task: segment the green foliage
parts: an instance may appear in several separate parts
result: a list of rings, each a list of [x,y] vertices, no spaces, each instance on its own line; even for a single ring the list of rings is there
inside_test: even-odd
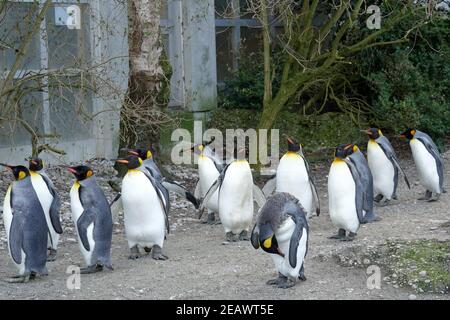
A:
[[[352,122],[348,115],[340,113],[326,113],[317,116],[313,115],[308,115],[300,117],[295,113],[284,111],[278,117],[272,129],[280,129],[280,140],[283,141],[284,134],[294,137],[298,142],[302,144],[305,151],[310,152],[322,151],[325,149],[334,149],[336,145],[343,143],[354,142],[363,143],[365,138],[360,134],[357,126],[352,124]],[[256,128],[261,114],[259,111],[238,109],[232,110],[218,109],[213,114],[208,127],[220,129],[225,134],[225,129],[233,129],[240,128],[246,130],[252,128]],[[280,153],[286,152],[286,145],[281,141],[280,148]],[[331,154],[331,150],[329,154],[321,152],[320,156],[323,158],[329,158]]]
[[[410,37],[410,41],[405,44],[373,48],[362,52],[357,61],[360,67],[364,81],[358,91],[365,92],[367,102],[373,106],[373,116],[371,120],[374,124],[389,131],[400,132],[406,128],[415,127],[428,133],[440,142],[445,135],[450,133],[450,21],[446,18],[436,18]],[[398,38],[411,26],[405,23],[385,36],[383,40],[390,40]]]
[[[218,101],[219,107],[226,109],[241,109],[262,110],[264,91],[264,66],[262,52],[257,52],[242,56],[239,65],[239,69],[233,74],[232,78],[225,80],[223,88],[219,89],[218,96]],[[276,50],[272,56],[273,68],[275,75],[272,84],[275,93],[279,87],[279,77],[281,66],[282,53]]]

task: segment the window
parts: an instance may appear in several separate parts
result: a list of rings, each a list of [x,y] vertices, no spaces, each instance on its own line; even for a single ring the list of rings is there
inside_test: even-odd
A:
[[[80,8],[81,18],[81,29],[70,29],[61,22],[61,11],[63,15],[72,3],[55,1],[46,13],[45,18],[39,29],[34,34],[23,61],[14,77],[16,84],[20,84],[20,88],[15,96],[18,101],[18,107],[11,118],[19,118],[28,122],[35,131],[41,135],[51,135],[57,132],[60,138],[66,141],[82,138],[87,138],[91,136],[90,128],[87,124],[85,116],[92,113],[92,93],[87,88],[88,79],[83,76],[81,69],[91,65],[90,9],[87,0],[71,2]],[[4,77],[15,61],[18,50],[24,39],[31,30],[42,4],[26,1],[6,2],[6,10],[0,18],[0,40],[0,70]],[[0,147],[5,146],[30,144],[30,135],[22,128],[21,123],[16,121],[7,123],[3,122],[0,131]]]

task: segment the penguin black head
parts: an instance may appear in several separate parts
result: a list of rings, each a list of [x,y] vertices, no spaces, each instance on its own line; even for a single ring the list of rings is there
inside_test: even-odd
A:
[[[345,158],[349,155],[348,153],[353,150],[353,144],[342,144],[338,146],[337,146],[335,150],[335,157],[340,159],[344,159]],[[352,151],[350,154],[353,153]]]
[[[195,145],[189,150],[192,151],[194,154],[201,155],[205,147],[205,145],[203,144],[198,144],[196,145]]]
[[[42,170],[44,166],[43,161],[43,160],[37,157],[31,157],[33,158],[24,159],[29,162],[29,170],[37,172]]]
[[[379,138],[379,137],[383,135],[380,129],[376,128],[370,128],[366,130],[362,130],[360,131],[365,133],[370,137],[368,138],[373,139],[375,140]]]
[[[301,149],[301,147],[293,138],[287,137],[288,149],[289,152],[299,152]]]
[[[93,176],[94,175],[93,171],[90,167],[82,165],[80,166],[70,167],[69,166],[68,171],[75,175],[77,181],[82,181]]]
[[[0,164],[0,165],[4,166],[12,171],[13,174],[16,181],[19,181],[24,179],[31,175],[27,167],[21,165],[19,166],[15,166],[4,164]]]
[[[146,149],[141,148],[131,149],[126,148],[121,150],[125,151],[130,155],[136,156],[144,160],[152,158],[153,155],[151,151],[152,150]]]
[[[409,139],[407,140],[412,140],[414,137],[416,133],[416,130],[414,129],[409,129],[407,130],[403,133],[399,136],[401,137]]]
[[[278,245],[276,237],[272,228],[270,224],[268,223],[264,223],[259,226],[259,243],[262,249],[266,252],[273,254],[281,254]]]
[[[129,170],[135,169],[139,168],[142,164],[143,162],[141,158],[137,156],[133,155],[131,155],[123,159],[117,159],[116,162],[122,164],[126,165]]]
[[[347,157],[351,155],[359,150],[359,147],[355,144],[347,144],[344,148],[345,152],[345,156]]]

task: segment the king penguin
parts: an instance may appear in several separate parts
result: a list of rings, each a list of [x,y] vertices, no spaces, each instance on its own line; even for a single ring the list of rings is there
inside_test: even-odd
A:
[[[60,218],[60,198],[51,179],[47,175],[43,169],[44,165],[42,159],[35,157],[27,159],[29,163],[29,168],[32,185],[38,197],[44,211],[49,231],[48,244],[48,254],[47,261],[55,261],[58,247],[59,238],[63,231],[62,228]]]
[[[198,168],[199,180],[197,184],[196,193],[194,196],[204,198],[210,188],[219,177],[220,173],[223,169],[223,166],[219,158],[209,146],[208,144],[204,143],[192,147],[191,151],[198,156],[198,162],[197,160]],[[207,220],[203,223],[212,224],[216,223],[215,213],[219,213],[218,190],[213,194],[208,202],[204,204],[204,205],[208,212]],[[200,220],[204,210],[200,210],[200,214],[199,218]]]
[[[397,192],[399,170],[401,171],[408,188],[410,188],[410,184],[406,175],[400,165],[393,147],[390,142],[382,133],[380,129],[375,128],[371,128],[367,130],[363,130],[369,137],[367,152],[368,162],[370,168],[373,175],[375,196],[374,201],[383,206],[387,205],[391,199],[397,199],[396,190]]]
[[[17,283],[25,283],[39,275],[48,275],[46,266],[47,254],[48,229],[44,211],[37,195],[31,181],[29,169],[23,166],[13,166],[4,164],[0,164],[13,172],[15,180],[8,189],[4,201],[3,216],[9,252],[12,259],[19,271],[19,275],[8,280],[8,282]]]
[[[235,149],[235,157],[221,172],[219,177],[213,184],[205,195],[200,209],[202,209],[205,203],[209,202],[214,193],[218,190],[218,198],[219,208],[218,206],[220,220],[225,230],[227,242],[247,241],[251,239],[249,229],[252,222],[254,209],[254,201],[257,202],[260,208],[264,205],[266,199],[261,190],[254,184],[251,169],[249,164],[245,157],[245,148]]]
[[[155,161],[151,150],[141,149],[124,149],[131,155],[137,156],[143,160],[143,166],[147,168],[150,173],[164,188],[168,190],[176,193],[187,200],[193,204],[196,209],[200,208],[199,207],[199,202],[194,195],[190,193],[187,189],[178,183],[170,180],[164,177]]]
[[[309,218],[314,215],[320,216],[320,203],[316,187],[311,175],[308,162],[307,162],[300,145],[293,138],[287,137],[288,151],[280,160],[275,177],[276,191],[289,193],[296,197],[307,213],[307,217]],[[273,191],[269,189],[270,184],[273,184],[273,180],[269,180],[263,190],[266,196]]]
[[[112,270],[111,257],[111,246],[113,222],[109,204],[102,190],[97,183],[92,169],[86,166],[76,166],[67,168],[76,178],[70,193],[72,217],[78,236],[79,246],[87,266],[81,269],[81,273],[85,274],[99,272],[106,268]]]
[[[346,158],[353,163],[359,176],[364,189],[363,197],[364,197],[363,201],[364,219],[362,223],[368,223],[377,221],[382,220],[375,213],[373,207],[374,207],[373,190],[373,177],[367,161],[364,155],[356,144],[350,144],[345,147],[346,151]]]
[[[140,257],[139,246],[143,248],[147,253],[151,252],[152,258],[156,260],[165,260],[169,258],[162,253],[163,246],[166,235],[169,231],[168,210],[167,203],[169,198],[165,198],[162,190],[162,186],[143,165],[142,159],[133,155],[123,159],[116,159],[117,163],[123,164],[127,166],[128,170],[122,181],[122,199],[124,211],[124,220],[126,236],[130,250],[130,259],[136,259]]]
[[[444,186],[444,167],[442,158],[437,147],[429,135],[418,130],[410,129],[404,132],[401,136],[410,140],[410,145],[414,161],[418,171],[421,183],[426,189],[425,196],[420,198],[419,200],[435,201],[439,199],[441,193],[445,193]]]
[[[270,253],[279,275],[276,279],[268,281],[267,284],[271,285],[275,285],[280,288],[288,288],[294,286],[298,279],[305,281],[306,279],[304,272],[304,263],[308,248],[309,229],[305,211],[297,198],[288,193],[275,193],[273,196],[269,197],[259,213],[251,235],[251,243],[255,249],[261,248],[266,252]]]
[[[335,151],[335,158],[331,166],[328,179],[329,214],[332,222],[339,230],[337,235],[329,238],[334,239],[339,239],[345,241],[352,241],[356,235],[361,223],[364,221],[363,199],[364,188],[361,180],[355,166],[350,160],[346,159],[348,145],[339,145]]]

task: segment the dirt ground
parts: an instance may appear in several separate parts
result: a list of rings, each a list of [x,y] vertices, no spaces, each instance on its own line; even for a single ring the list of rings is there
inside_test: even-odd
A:
[[[327,239],[336,231],[329,218],[326,185],[329,164],[312,166],[321,197],[322,214],[310,221],[310,244],[305,266],[307,281],[298,283],[294,288],[280,289],[265,285],[266,281],[276,276],[272,260],[269,255],[260,250],[255,250],[248,241],[223,246],[224,232],[221,225],[210,226],[199,223],[195,209],[188,203],[174,196],[170,218],[172,231],[165,243],[164,251],[170,258],[166,261],[154,261],[148,256],[135,261],[128,260],[128,250],[121,217],[115,222],[112,248],[114,271],[81,276],[81,290],[69,290],[65,284],[69,276],[66,272],[68,266],[83,263],[70,218],[68,192],[73,179],[69,174],[60,172],[61,168],[51,168],[47,171],[53,178],[63,198],[63,223],[64,229],[56,262],[48,263],[49,276],[24,284],[11,284],[0,282],[0,299],[245,299],[408,299],[412,293],[419,299],[450,299],[449,295],[433,294],[419,294],[410,289],[395,287],[383,280],[380,289],[368,290],[367,285],[367,276],[363,268],[341,267],[334,257],[347,248],[354,246],[374,246],[388,239],[429,239],[450,240],[450,234],[441,225],[450,220],[450,193],[443,194],[438,202],[427,203],[416,200],[423,191],[418,181],[414,165],[408,156],[401,161],[412,183],[412,191],[407,190],[403,181],[399,185],[398,200],[387,207],[375,209],[383,220],[372,224],[362,226],[355,241],[347,243]],[[16,271],[8,254],[4,227],[0,222],[0,280],[14,275]],[[96,161],[94,167],[98,173],[98,179],[110,199],[114,196],[106,182],[114,172],[106,161]],[[197,178],[195,169],[169,167],[177,178],[192,188]],[[7,186],[11,178],[8,173],[0,173],[0,194],[2,201]],[[446,189],[450,191],[450,155],[447,151],[445,169]]]

